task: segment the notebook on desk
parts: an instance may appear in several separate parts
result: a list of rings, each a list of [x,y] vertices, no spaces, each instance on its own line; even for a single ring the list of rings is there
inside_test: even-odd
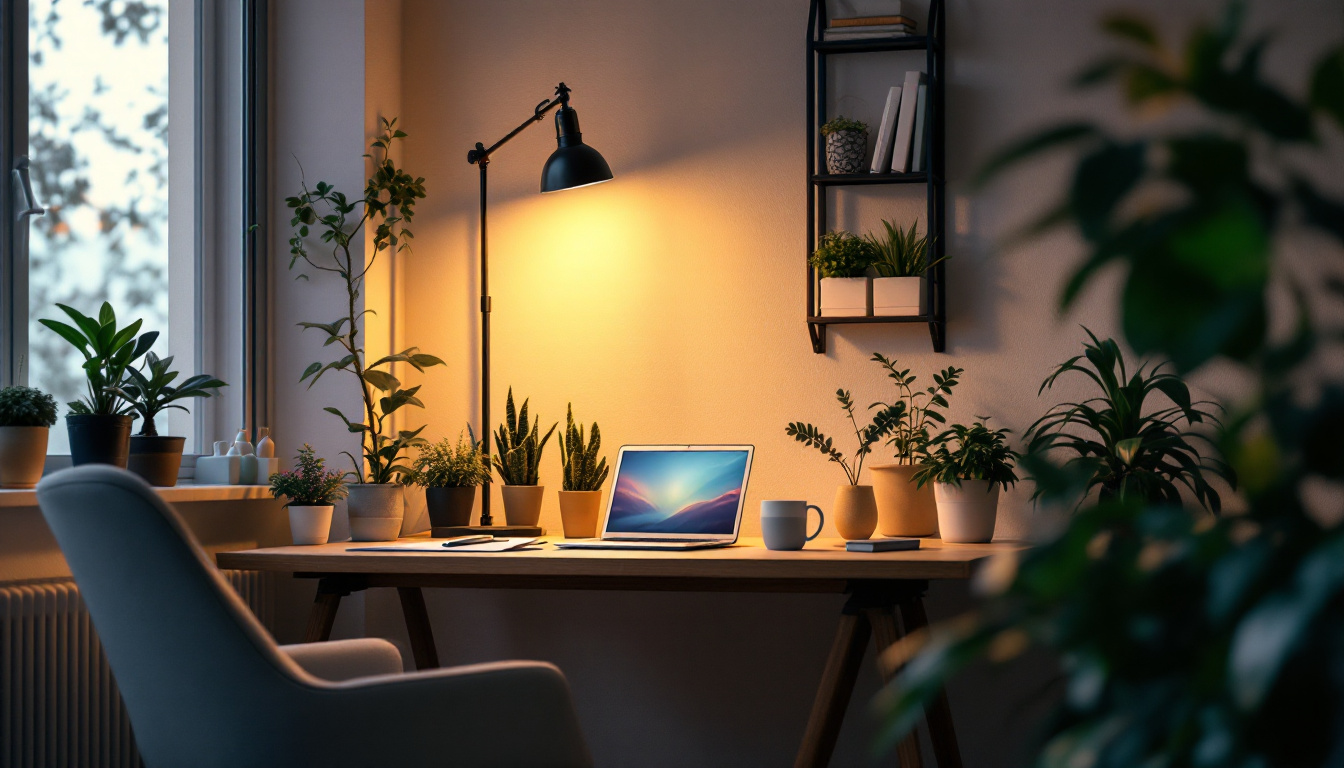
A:
[[[688,550],[732,545],[737,540],[754,449],[751,445],[688,446],[623,446],[619,454],[601,538],[554,542],[559,549],[611,549]]]

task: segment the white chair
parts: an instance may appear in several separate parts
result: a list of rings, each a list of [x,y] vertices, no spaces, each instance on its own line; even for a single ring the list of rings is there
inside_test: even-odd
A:
[[[402,674],[399,652],[387,641],[370,639],[278,647],[220,575],[173,511],[138,476],[108,466],[85,466],[52,474],[36,490],[43,514],[60,545],[83,596],[127,706],[138,745],[149,768],[271,766],[398,766],[583,766],[591,764],[563,676],[552,664],[512,661]]]

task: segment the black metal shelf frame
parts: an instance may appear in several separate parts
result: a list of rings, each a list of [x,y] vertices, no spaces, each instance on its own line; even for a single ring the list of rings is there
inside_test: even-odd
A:
[[[827,325],[911,323],[927,323],[934,352],[946,351],[946,263],[941,260],[947,245],[945,229],[945,13],[943,0],[930,0],[926,35],[856,40],[822,41],[827,22],[826,0],[811,0],[807,45],[807,146],[808,256],[818,246],[820,236],[827,231],[827,189],[834,187],[904,184],[925,184],[927,205],[925,230],[929,238],[929,259],[938,262],[928,271],[926,283],[927,315],[897,317],[820,317],[818,303],[818,277],[807,258],[806,318],[814,353],[825,353]],[[827,118],[827,59],[828,55],[921,50],[926,54],[927,105],[930,119],[924,137],[927,172],[896,174],[890,173],[824,174],[824,139],[819,131]]]

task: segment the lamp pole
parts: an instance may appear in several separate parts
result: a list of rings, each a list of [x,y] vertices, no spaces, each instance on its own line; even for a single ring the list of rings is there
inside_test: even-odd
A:
[[[486,155],[478,160],[480,184],[480,219],[479,223],[480,241],[480,279],[481,345],[481,388],[480,392],[482,441],[484,448],[484,458],[489,472],[490,444],[490,337],[491,299],[489,292],[489,273],[487,227],[487,170],[490,159]],[[490,510],[491,493],[488,483],[483,486],[480,525],[485,526],[494,525]],[[478,143],[477,148],[483,150],[482,144]]]

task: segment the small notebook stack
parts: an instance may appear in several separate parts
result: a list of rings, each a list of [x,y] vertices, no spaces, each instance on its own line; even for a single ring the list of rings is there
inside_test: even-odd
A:
[[[919,538],[878,538],[880,539],[852,540],[846,542],[846,550],[852,552],[879,552],[913,550],[919,549],[920,543]]]
[[[916,29],[915,21],[907,16],[899,15],[885,15],[831,19],[823,35],[823,40],[831,41],[844,40],[858,40],[902,36],[914,34]]]

